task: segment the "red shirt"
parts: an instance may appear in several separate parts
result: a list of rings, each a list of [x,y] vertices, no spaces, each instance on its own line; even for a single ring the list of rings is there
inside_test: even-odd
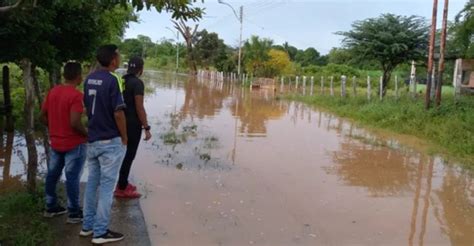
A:
[[[42,111],[46,112],[48,116],[48,124],[51,146],[55,151],[62,152],[67,152],[86,142],[86,137],[81,135],[71,127],[70,120],[70,112],[84,113],[83,98],[83,94],[73,86],[69,85],[59,85],[50,90],[42,106]]]

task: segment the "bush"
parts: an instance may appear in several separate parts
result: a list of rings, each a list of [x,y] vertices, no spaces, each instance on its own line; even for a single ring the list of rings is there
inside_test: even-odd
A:
[[[24,191],[17,192],[12,192],[7,194],[3,194],[0,198],[0,243],[8,245],[53,245],[53,234],[48,224],[44,220],[41,213],[44,207],[43,192],[39,192],[36,194],[30,194]]]

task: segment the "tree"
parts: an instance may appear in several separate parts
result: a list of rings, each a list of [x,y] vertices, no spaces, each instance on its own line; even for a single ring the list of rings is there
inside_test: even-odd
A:
[[[427,25],[425,19],[415,16],[401,16],[390,14],[384,14],[377,18],[371,18],[361,21],[356,21],[352,26],[352,31],[340,32],[338,34],[344,36],[343,43],[345,47],[351,50],[351,53],[360,59],[365,59],[377,61],[383,70],[383,94],[385,95],[387,86],[390,80],[392,71],[400,64],[412,60],[416,60],[424,57],[427,49],[428,31]]]
[[[184,19],[180,19],[179,21],[172,21],[174,24],[176,29],[180,32],[184,39],[186,44],[187,54],[187,61],[189,69],[192,74],[195,74],[197,70],[196,60],[194,56],[193,47],[193,41],[197,31],[199,25],[197,24],[192,28],[185,23]]]
[[[60,83],[60,70],[63,63],[69,60],[85,61],[90,60],[94,57],[94,52],[99,45],[116,41],[122,36],[129,21],[136,21],[137,17],[133,12],[131,8],[117,6],[113,8],[105,8],[92,2],[72,1],[57,1],[52,8],[55,14],[51,21],[56,27],[50,35],[50,43],[55,50],[54,57],[51,57],[51,62],[50,66],[44,67],[50,73],[50,82],[51,86]]]
[[[332,48],[328,54],[328,63],[333,64],[343,64],[350,65],[352,62],[353,56],[350,52],[349,50],[341,48]]]
[[[310,47],[303,51],[302,50],[298,50],[298,51],[295,58],[296,62],[300,63],[303,67],[311,65],[320,65],[320,53],[314,48]]]
[[[273,45],[273,41],[269,39],[261,39],[257,36],[253,36],[245,42],[243,47],[244,61],[245,68],[247,72],[251,73],[255,76],[264,76],[265,72],[265,62],[268,61],[269,57],[268,53],[270,49]]]
[[[291,68],[291,62],[289,56],[286,52],[280,50],[272,49],[268,52],[269,59],[265,64],[265,72],[264,76],[267,77],[274,77],[280,75],[289,73],[289,71]]]
[[[474,34],[474,0],[469,0],[466,4],[464,8],[456,15],[455,20],[455,24],[452,29],[454,30],[454,39],[452,42],[455,44],[451,47],[456,47],[456,54],[464,58],[474,58],[474,46],[472,41],[472,37]],[[448,48],[450,43],[448,38]]]
[[[161,13],[162,11],[171,12],[173,19],[182,19],[186,20],[190,19],[196,21],[202,18],[203,9],[191,6],[192,4],[200,0],[182,0],[178,1],[174,0],[150,0],[146,1],[128,0],[108,0],[106,1],[96,1],[101,7],[109,8],[113,8],[120,4],[120,5],[127,8],[130,4],[139,11],[145,9],[150,10],[153,6],[157,12]],[[30,7],[38,7],[38,1],[36,0],[31,1],[17,0],[11,4],[9,0],[5,5],[4,1],[0,1],[0,13],[8,12],[17,8],[21,6]],[[84,1],[73,0],[71,1],[63,1],[76,4]],[[199,1],[204,2],[204,0]]]
[[[142,55],[144,51],[143,44],[137,39],[135,38],[131,38],[133,39],[125,39],[119,46],[120,51],[125,55],[129,57],[136,56],[142,56]]]
[[[289,56],[291,61],[295,61],[298,50],[296,47],[289,45],[288,41],[287,43],[286,41],[283,45],[284,50],[286,51]]]
[[[137,9],[149,8],[153,6],[158,12],[164,11],[173,12],[173,18],[191,19],[196,20],[202,16],[202,10],[191,5],[197,0],[185,0],[181,1],[169,0],[131,1],[124,0],[92,1],[64,1],[42,0],[43,1],[18,1],[11,5],[4,5],[5,1],[1,1],[0,30],[0,62],[15,62],[22,68],[22,77],[25,89],[24,115],[25,125],[25,138],[27,143],[28,155],[27,186],[30,192],[34,192],[36,188],[37,156],[34,134],[34,108],[35,88],[39,87],[34,85],[35,81],[34,76],[36,66],[48,70],[51,74],[67,59],[77,59],[84,60],[92,55],[90,47],[94,49],[102,42],[110,41],[111,35],[116,37],[122,34],[117,31],[124,29],[127,21],[123,22],[116,21],[122,17],[115,12],[117,4],[122,4],[122,10],[127,8],[129,1]],[[65,21],[59,21],[66,16]],[[91,33],[95,36],[86,35]]]
[[[203,66],[207,68],[212,65],[212,66],[216,66],[220,61],[227,60],[227,56],[226,51],[227,47],[222,39],[219,39],[218,33],[209,33],[206,29],[196,33],[194,50],[195,54],[195,58],[196,58],[200,66]]]

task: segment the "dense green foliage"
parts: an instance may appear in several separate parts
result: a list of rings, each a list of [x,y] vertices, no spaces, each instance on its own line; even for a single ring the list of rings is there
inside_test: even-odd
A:
[[[345,32],[339,32],[340,35],[344,36],[343,42],[345,47],[349,49],[354,56],[361,60],[365,59],[370,60],[377,61],[383,71],[384,89],[388,84],[392,72],[399,64],[413,60],[423,59],[427,50],[428,30],[426,20],[422,18],[414,16],[400,16],[392,14],[384,14],[377,18],[371,18],[353,23],[352,30]]]
[[[474,58],[474,46],[472,41],[472,37],[474,34],[474,0],[469,0],[466,4],[462,11],[456,16],[455,23],[453,26],[451,26],[454,31],[453,47],[455,48],[455,53],[460,56],[466,58]]]
[[[0,242],[5,245],[53,245],[54,242],[51,228],[41,215],[44,207],[43,192],[39,191],[33,195],[20,189],[15,191],[11,191],[5,194],[1,194],[0,199]]]

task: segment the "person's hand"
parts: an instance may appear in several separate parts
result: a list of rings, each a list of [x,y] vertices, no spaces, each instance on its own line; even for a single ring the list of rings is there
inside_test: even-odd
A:
[[[146,130],[145,132],[145,136],[144,140],[147,141],[151,139],[152,137],[152,135],[149,130]]]

